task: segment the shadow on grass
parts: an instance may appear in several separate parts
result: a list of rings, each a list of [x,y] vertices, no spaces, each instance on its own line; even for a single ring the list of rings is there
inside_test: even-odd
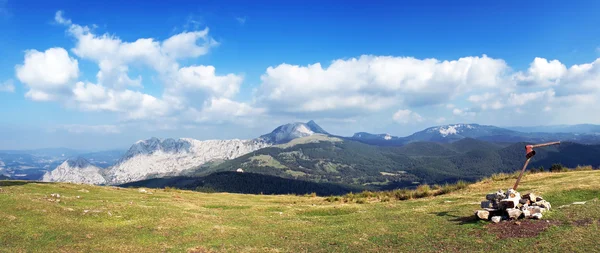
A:
[[[41,184],[46,183],[48,182],[29,181],[20,181],[4,180],[0,180],[0,186],[6,187],[15,186],[19,186],[28,184],[32,183],[36,183],[38,184],[43,183]]]
[[[455,222],[459,224],[460,225],[475,224],[479,222],[478,218],[474,215],[466,216],[461,216],[455,215],[450,212],[444,211],[446,212],[439,212],[429,213],[441,217],[447,217],[449,222]]]

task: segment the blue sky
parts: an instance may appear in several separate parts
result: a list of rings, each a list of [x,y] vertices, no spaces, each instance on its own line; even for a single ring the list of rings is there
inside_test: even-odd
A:
[[[271,130],[281,123],[314,119],[330,132],[347,135],[360,131],[405,135],[432,125],[471,122],[504,126],[554,124],[600,123],[597,110],[600,87],[600,25],[600,3],[596,1],[379,1],[375,5],[342,1],[306,1],[295,3],[268,1],[251,4],[246,1],[147,1],[143,4],[120,1],[56,1],[0,0],[0,108],[0,149],[15,149],[64,146],[73,148],[100,149],[126,147],[134,141],[151,137],[252,138]],[[154,43],[147,48],[133,42],[150,37]],[[124,76],[134,81],[117,84]],[[195,40],[174,40],[187,36]],[[174,38],[170,45],[164,41]]]

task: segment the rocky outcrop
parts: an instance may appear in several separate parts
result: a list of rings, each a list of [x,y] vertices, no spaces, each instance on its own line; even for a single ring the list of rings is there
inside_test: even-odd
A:
[[[102,174],[102,169],[91,164],[86,159],[78,157],[78,158],[69,159],[62,163],[55,169],[51,171],[46,172],[42,177],[42,181],[49,182],[68,182],[73,183],[96,184],[106,184],[107,181]]]

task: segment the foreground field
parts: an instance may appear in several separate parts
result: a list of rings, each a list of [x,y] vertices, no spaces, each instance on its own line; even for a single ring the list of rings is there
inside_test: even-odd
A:
[[[562,173],[545,173],[526,175],[519,190],[523,193],[531,191],[538,193],[553,204],[554,209],[544,215],[544,220],[493,225],[472,219],[473,213],[486,193],[509,187],[514,181],[488,181],[474,184],[460,191],[440,196],[414,200],[381,202],[374,200],[361,204],[354,203],[328,202],[320,197],[281,195],[275,196],[214,193],[210,194],[176,190],[129,189],[68,184],[47,184],[13,181],[0,181],[0,252],[245,252],[331,252],[498,251],[516,252],[525,251],[587,252],[600,250],[597,241],[600,235],[600,170]],[[571,205],[580,201],[586,201],[586,205]]]

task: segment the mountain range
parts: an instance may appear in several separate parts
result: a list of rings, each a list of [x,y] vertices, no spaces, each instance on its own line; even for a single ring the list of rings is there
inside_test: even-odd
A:
[[[474,124],[453,124],[433,127],[428,128],[405,137],[392,136],[388,134],[371,134],[362,132],[354,134],[350,139],[370,144],[378,145],[399,146],[418,141],[443,142],[453,142],[465,138],[471,138],[494,142],[544,142],[558,140],[576,142],[586,144],[595,144],[600,143],[600,126],[594,125],[557,126],[546,128],[540,127],[539,130],[554,129],[549,132],[533,132],[529,131],[523,132],[494,126]],[[534,127],[522,127],[523,130],[535,130],[539,128]],[[573,132],[560,132],[561,129],[575,131]]]
[[[443,183],[462,179],[475,180],[493,173],[515,171],[524,161],[523,146],[527,143],[559,140],[566,141],[562,147],[539,151],[531,164],[535,166],[549,166],[555,162],[562,162],[566,165],[588,164],[598,166],[600,150],[597,145],[583,145],[600,143],[600,135],[590,126],[587,131],[575,133],[528,133],[492,126],[473,124],[456,124],[432,127],[405,137],[398,137],[387,134],[356,133],[351,137],[333,136],[313,121],[305,123],[291,123],[277,127],[271,132],[249,140],[208,140],[202,141],[188,138],[174,139],[164,139],[152,138],[134,143],[113,165],[103,168],[93,166],[79,158],[67,160],[55,169],[44,174],[43,181],[51,181],[119,185],[154,178],[168,178],[180,176],[193,177],[206,177],[214,173],[241,170],[248,172],[294,180],[298,180],[382,189],[410,186],[423,183]]]

